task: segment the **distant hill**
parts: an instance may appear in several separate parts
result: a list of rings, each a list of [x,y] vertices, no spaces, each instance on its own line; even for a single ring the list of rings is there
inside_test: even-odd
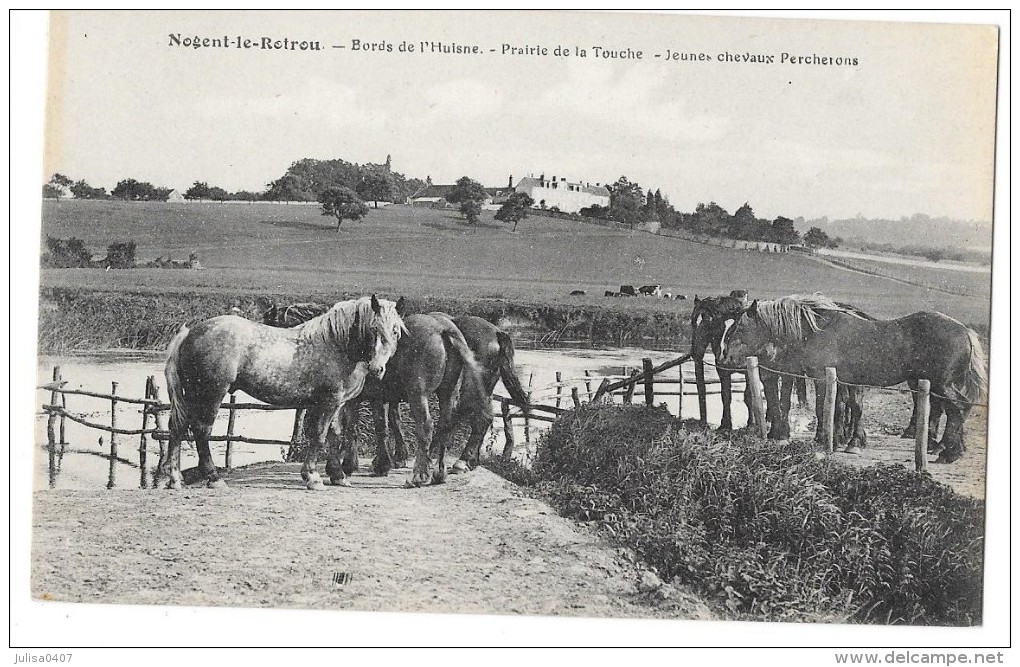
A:
[[[872,219],[861,217],[831,220],[827,217],[797,222],[798,228],[804,230],[813,227],[818,227],[830,236],[842,237],[845,241],[912,246],[923,246],[980,250],[990,250],[992,238],[992,224],[986,221],[963,221],[944,217],[932,218],[922,213],[896,220],[884,219]]]

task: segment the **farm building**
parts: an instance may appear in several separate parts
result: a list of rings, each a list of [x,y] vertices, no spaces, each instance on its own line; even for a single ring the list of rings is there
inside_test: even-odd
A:
[[[182,193],[177,189],[173,189],[169,194],[166,201],[171,202],[184,202],[186,201]]]
[[[522,179],[514,188],[512,175],[509,184],[515,192],[523,192],[532,197],[537,205],[544,201],[546,209],[556,207],[562,212],[575,213],[581,209],[595,205],[608,207],[610,203],[610,193],[608,188],[598,183],[591,185],[590,183],[574,182],[555,176],[548,180],[543,173],[540,177],[529,176]]]

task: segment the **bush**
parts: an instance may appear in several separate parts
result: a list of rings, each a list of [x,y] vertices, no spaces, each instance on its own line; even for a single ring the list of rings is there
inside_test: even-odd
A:
[[[896,466],[856,468],[817,458],[807,446],[781,445],[742,432],[727,440],[690,424],[680,425],[665,411],[636,406],[588,406],[560,418],[539,446],[535,470],[542,488],[567,515],[598,523],[639,552],[664,577],[692,584],[721,601],[735,616],[774,620],[826,620],[943,625],[970,625],[981,623],[984,512],[980,502],[958,495],[924,475]]]
[[[82,240],[73,237],[65,240],[47,236],[46,243],[48,252],[43,255],[41,263],[44,268],[84,268],[90,266],[92,254],[87,248]]]

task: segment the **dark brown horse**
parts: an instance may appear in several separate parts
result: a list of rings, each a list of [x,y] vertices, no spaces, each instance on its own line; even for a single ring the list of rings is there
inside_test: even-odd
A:
[[[481,370],[483,387],[490,400],[496,384],[501,379],[514,403],[525,408],[529,403],[529,398],[517,376],[514,361],[514,345],[509,335],[485,319],[470,315],[463,315],[452,318],[453,322],[461,332],[473,352]],[[452,468],[451,472],[460,472],[472,469],[478,465],[481,445],[491,425],[491,418],[487,421],[471,419],[471,433],[459,459]],[[437,317],[450,317],[442,313],[431,313]],[[464,419],[458,414],[458,421]]]
[[[703,420],[706,413],[703,390],[705,383],[705,373],[704,356],[707,349],[711,347],[716,363],[720,364],[721,354],[719,347],[726,321],[736,318],[747,306],[746,298],[741,298],[735,291],[728,296],[709,297],[702,299],[695,295],[691,319],[691,343],[690,354],[695,362],[695,371],[699,392],[699,403]],[[717,366],[722,396],[722,416],[719,428],[724,431],[733,429],[731,412],[732,394],[732,370]],[[750,406],[750,389],[745,385],[745,403]]]
[[[796,295],[771,302],[753,303],[726,327],[722,344],[724,363],[740,364],[748,356],[759,356],[785,370],[804,373],[816,379],[816,392],[820,397],[825,367],[836,367],[841,382],[885,387],[926,379],[931,382],[933,423],[928,424],[931,430],[936,431],[938,415],[946,413],[946,424],[940,444],[942,449],[939,461],[949,463],[961,458],[964,450],[963,425],[972,404],[981,399],[988,386],[983,348],[976,333],[959,322],[940,313],[922,312],[891,320],[872,320],[844,308],[820,295]],[[821,425],[821,398],[816,401],[816,415]]]
[[[165,372],[170,402],[169,445],[158,467],[159,476],[167,476],[170,488],[180,488],[183,482],[180,470],[180,444],[190,431],[194,437],[199,457],[199,470],[211,487],[224,485],[212,460],[207,440],[224,395],[239,389],[259,400],[276,405],[309,405],[304,420],[304,431],[313,437],[315,445],[308,448],[301,474],[309,490],[323,487],[316,470],[317,457],[329,426],[346,403],[361,392],[366,376],[382,378],[405,328],[393,302],[380,300],[374,296],[337,303],[323,314],[293,329],[274,328],[233,315],[220,316],[183,326],[169,346]]]

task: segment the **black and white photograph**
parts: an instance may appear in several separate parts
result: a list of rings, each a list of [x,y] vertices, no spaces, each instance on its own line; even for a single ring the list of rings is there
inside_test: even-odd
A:
[[[687,646],[701,648],[816,647],[782,664],[1001,662],[1010,635],[1008,168],[1008,12],[806,12],[63,10],[18,17],[38,26],[39,71],[18,74],[17,22],[12,20],[12,105],[20,77],[31,82],[40,106],[12,120],[11,173],[11,605],[14,662],[71,660],[59,647]]]

